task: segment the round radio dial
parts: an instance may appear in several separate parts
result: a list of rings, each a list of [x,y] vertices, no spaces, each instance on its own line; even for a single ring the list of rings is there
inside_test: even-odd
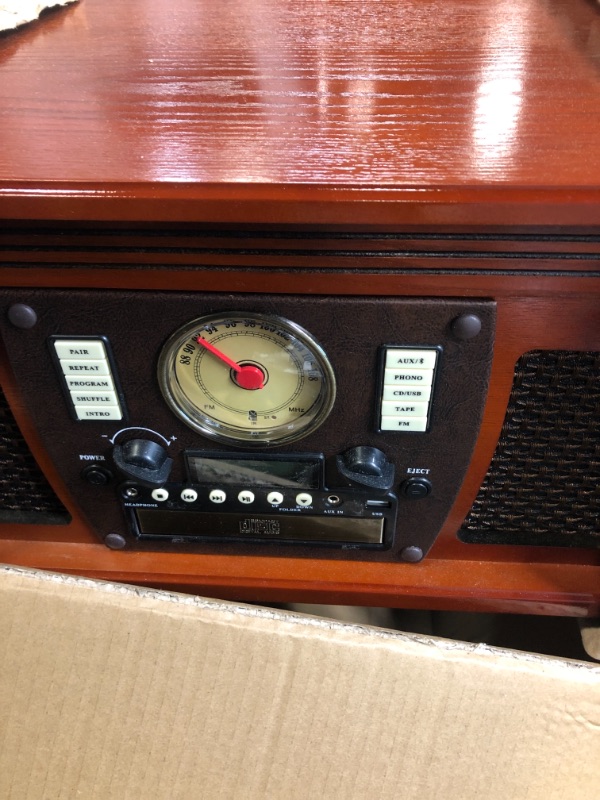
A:
[[[162,393],[174,412],[190,427],[207,436],[238,446],[271,445],[292,442],[313,432],[325,419],[331,410],[335,397],[335,379],[332,367],[324,351],[312,336],[296,324],[282,318],[263,314],[231,312],[204,316],[190,322],[174,333],[166,343],[160,356],[158,374]]]

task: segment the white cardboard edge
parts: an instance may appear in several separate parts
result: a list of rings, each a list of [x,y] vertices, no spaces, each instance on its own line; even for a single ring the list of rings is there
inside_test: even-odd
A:
[[[334,633],[392,642],[428,650],[431,655],[434,651],[441,656],[483,657],[491,661],[513,662],[514,666],[530,667],[538,671],[561,672],[567,680],[578,677],[596,682],[600,679],[600,665],[582,661],[502,648],[480,643],[472,643],[345,622],[288,611],[179,593],[27,568],[0,564],[0,574],[24,577],[34,582],[58,584],[68,587],[91,590],[107,595],[142,599],[160,605],[186,607],[241,618],[270,621],[312,630],[330,635]]]
[[[67,5],[79,0],[47,0],[47,2],[35,0],[4,0],[0,5],[0,31],[11,30],[37,19],[44,9]]]

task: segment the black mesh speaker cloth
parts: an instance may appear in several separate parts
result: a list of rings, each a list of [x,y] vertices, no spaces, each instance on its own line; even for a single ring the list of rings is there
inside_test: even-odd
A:
[[[0,388],[0,523],[65,524],[69,522],[71,517],[45,478],[29,449],[18,427],[4,394]]]
[[[600,547],[600,352],[531,351],[522,356],[516,366],[513,386],[500,438],[486,477],[459,534],[461,541],[476,543],[585,547]]]

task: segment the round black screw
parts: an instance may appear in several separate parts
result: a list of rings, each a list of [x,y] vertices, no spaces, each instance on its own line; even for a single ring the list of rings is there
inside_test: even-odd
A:
[[[476,337],[480,332],[482,327],[482,323],[479,317],[474,314],[463,314],[453,320],[451,327],[452,332],[455,337],[462,340],[467,340]]]
[[[411,563],[415,563],[419,562],[423,559],[424,555],[422,549],[416,546],[407,546],[401,551],[400,556],[402,560]]]
[[[111,549],[115,550],[119,550],[125,548],[127,543],[125,539],[121,534],[115,533],[108,533],[104,540],[105,545]]]
[[[18,328],[25,329],[33,328],[37,324],[38,318],[37,314],[34,309],[25,304],[17,303],[10,306],[8,310],[8,318],[12,325]]]

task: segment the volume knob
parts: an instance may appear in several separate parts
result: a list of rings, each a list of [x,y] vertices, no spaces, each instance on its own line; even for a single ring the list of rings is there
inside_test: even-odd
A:
[[[113,452],[113,459],[116,466],[123,475],[146,487],[152,487],[161,486],[167,481],[173,461],[168,456],[166,449],[154,441],[143,439],[132,439],[121,445],[115,445]]]
[[[358,446],[350,449],[337,457],[337,465],[339,472],[347,478],[357,483],[373,488],[387,490],[393,486],[395,472],[394,465],[387,461],[385,454],[377,448],[369,446]]]

